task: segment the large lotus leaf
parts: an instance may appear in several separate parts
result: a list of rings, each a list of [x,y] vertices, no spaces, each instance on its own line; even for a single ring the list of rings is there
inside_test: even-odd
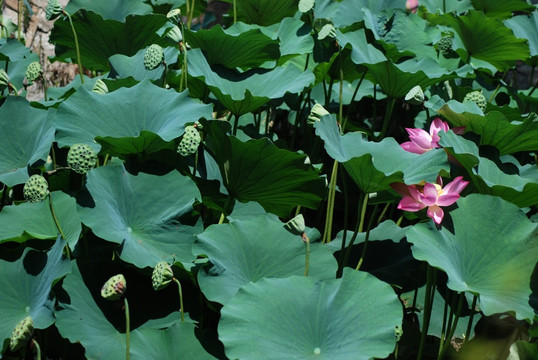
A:
[[[82,65],[86,68],[96,71],[105,71],[109,70],[108,60],[112,55],[119,54],[130,56],[134,55],[141,49],[154,43],[165,46],[167,42],[157,35],[157,31],[167,22],[167,17],[160,15],[128,16],[125,23],[114,20],[104,20],[101,16],[90,11],[78,11],[72,18],[79,42]],[[69,61],[77,57],[75,49],[71,27],[67,20],[57,20],[51,34],[50,41],[55,44],[56,60]]]
[[[428,57],[434,59],[438,58],[435,49],[431,46],[432,38],[426,31],[429,27],[427,22],[418,16],[409,16],[402,10],[392,11],[375,12],[367,8],[363,8],[364,16],[365,26],[371,30],[375,37],[384,47],[388,58],[396,61],[403,56],[416,56],[420,58]]]
[[[55,239],[59,232],[56,224],[54,221],[49,205],[49,197],[43,201],[36,203],[24,203],[17,205],[5,206],[0,213],[0,243],[8,241],[23,242],[29,239]],[[56,191],[51,193],[54,212],[62,230],[71,249],[74,250],[79,238],[81,230],[80,220],[76,211],[76,200],[63,192]]]
[[[55,312],[56,318],[56,325],[61,335],[73,343],[80,343],[85,349],[86,358],[108,360],[125,359],[126,353],[126,345],[125,334],[118,331],[108,320],[95,302],[83,279],[78,267],[74,264],[72,273],[66,277],[63,283],[63,287],[70,297],[70,303],[60,303],[61,309]],[[207,354],[194,335],[194,324],[190,322],[179,323],[179,314],[172,313],[176,320],[172,320],[170,316],[160,321],[151,320],[130,332],[130,359],[136,359],[207,359],[215,359],[211,355]]]
[[[60,147],[72,145],[78,143],[86,143],[98,150],[100,146],[94,142],[94,137],[103,137],[102,141],[110,143],[116,147],[116,153],[125,154],[146,152],[153,146],[151,140],[158,137],[165,141],[170,141],[182,135],[186,123],[194,122],[203,117],[211,118],[211,106],[200,104],[188,96],[187,92],[179,93],[155,86],[148,79],[136,85],[130,88],[122,88],[105,95],[97,94],[84,88],[78,91],[60,105],[55,117],[56,126],[58,130],[56,138]]]
[[[330,116],[325,116],[315,124],[316,133],[325,143],[325,149],[332,158],[343,164],[345,168],[357,185],[365,192],[370,193],[389,189],[391,183],[403,181],[407,184],[414,184],[424,180],[428,182],[434,182],[440,171],[450,169],[444,152],[438,148],[420,155],[405,151],[393,138],[386,138],[380,142],[371,142],[364,139],[360,133],[347,133],[341,137],[335,120]]]
[[[531,15],[527,16],[515,16],[509,19],[504,22],[506,26],[510,28],[514,32],[515,36],[521,39],[527,39],[529,47],[530,54],[535,60],[538,55],[538,11],[534,11]]]
[[[209,300],[225,304],[236,294],[240,287],[250,282],[255,282],[263,278],[282,278],[294,275],[303,275],[305,271],[305,251],[306,247],[300,236],[292,234],[284,228],[284,224],[277,219],[271,219],[264,215],[242,220],[233,220],[228,224],[212,225],[199,235],[193,249],[193,253],[206,255],[209,259],[213,266],[209,269],[198,273],[198,279],[201,290]],[[315,243],[310,246],[309,275],[319,279],[334,278],[337,268],[337,264],[331,252],[326,249],[319,243]]]
[[[430,58],[421,58],[420,60],[414,59],[410,59],[398,64],[389,61],[373,64],[366,64],[369,70],[366,77],[378,84],[389,97],[397,98],[404,97],[414,86],[419,85],[423,88],[427,88],[429,86],[449,79],[461,77],[469,77],[473,75],[473,71],[470,65],[465,65],[453,71],[448,70],[442,67],[434,60]]]
[[[279,44],[277,40],[273,40],[264,34],[258,29],[253,29],[237,34],[223,29],[219,24],[208,30],[200,30],[196,32],[185,30],[185,38],[191,47],[196,48],[201,48],[204,52],[206,59],[210,65],[220,64],[229,68],[239,68],[246,69],[260,66],[267,61],[278,59],[280,55],[279,48]]]
[[[144,55],[146,50],[145,48],[140,50],[134,56],[129,56],[118,54],[111,56],[109,60],[113,69],[117,74],[117,78],[126,78],[130,76],[139,81],[141,81],[145,79],[156,80],[161,78],[165,69],[163,64],[152,70],[147,70],[144,65]],[[178,48],[174,47],[166,47],[164,49],[165,61],[168,66],[177,62],[179,54]]]
[[[128,15],[144,15],[152,12],[152,7],[141,0],[117,1],[111,2],[107,0],[94,0],[90,1],[80,0],[70,0],[65,9],[66,13],[73,14],[80,9],[88,10],[100,15],[104,19],[111,19],[123,22]]]
[[[480,135],[480,145],[491,145],[496,147],[501,155],[513,153],[521,151],[532,151],[538,149],[538,116],[534,114],[512,121],[500,112],[496,111],[490,111],[485,116],[464,112],[460,113],[455,103],[444,104],[437,112],[448,120],[452,126],[465,126],[465,131],[470,131]]]
[[[10,82],[19,90],[22,88],[25,75],[25,71],[30,62],[39,61],[39,56],[33,52],[22,43],[14,39],[0,39],[0,67],[6,71],[10,79]]]
[[[225,346],[226,354],[230,359],[255,360],[261,359],[272,360],[290,359],[361,360],[387,357],[395,348],[395,327],[401,325],[402,313],[401,304],[390,285],[379,280],[367,273],[345,269],[343,277],[338,279],[322,280],[311,277],[294,276],[282,279],[262,279],[255,283],[250,283],[242,287],[234,298],[222,308],[219,326],[219,338]]]
[[[208,123],[210,135],[206,138],[206,143],[218,164],[224,183],[229,195],[242,202],[255,201],[259,203],[268,211],[282,217],[288,217],[292,209],[299,205],[313,209],[317,208],[325,193],[325,181],[311,165],[305,164],[306,156],[283,149],[279,149],[267,139],[250,140],[244,143],[234,136],[227,136],[217,123]]]
[[[27,167],[33,165],[40,160],[45,161],[49,153],[50,148],[54,139],[54,130],[51,118],[48,115],[47,111],[34,108],[22,97],[10,97],[6,99],[4,103],[0,108],[0,118],[3,119],[2,124],[2,131],[0,131],[0,181],[9,186],[12,186],[23,183],[29,178]]]
[[[451,155],[466,169],[478,191],[482,193],[496,195],[521,207],[532,206],[538,204],[538,169],[534,166],[529,166],[518,169],[520,174],[508,174],[504,172],[492,161],[484,157],[480,157],[478,147],[474,143],[459,136],[450,131],[445,134],[440,134],[441,138],[440,143],[447,151]]]
[[[514,12],[520,13],[525,12],[530,13],[537,9],[535,6],[530,4],[523,0],[507,0],[503,1],[491,0],[471,0],[473,7],[477,10],[481,11],[489,17],[504,18],[508,18],[512,16]]]
[[[448,13],[450,12],[461,13],[474,8],[473,7],[470,0],[453,0],[449,1],[443,0],[420,0],[420,6],[424,6],[430,13]]]
[[[192,49],[188,55],[188,71],[190,76],[203,80],[219,101],[235,115],[239,116],[255,110],[272,99],[282,98],[287,93],[299,93],[314,82],[314,75],[309,71],[304,72],[293,66],[283,67],[278,67],[273,70],[252,70],[242,73],[223,68],[216,72],[209,65],[200,49]]]
[[[298,11],[298,0],[242,0],[237,2],[237,20],[249,24],[255,24],[263,26],[268,26],[279,22],[287,17],[292,17]],[[229,15],[233,16],[233,9],[230,8]],[[232,0],[224,0],[225,2],[232,3]]]
[[[479,295],[479,308],[486,315],[514,310],[518,319],[532,319],[535,313],[529,304],[530,288],[530,276],[537,262],[538,244],[538,224],[532,223],[518,207],[498,197],[476,194],[472,194],[457,200],[458,208],[450,213],[454,226],[454,234],[444,228],[438,231],[432,222],[416,224],[407,233],[407,240],[415,245],[411,248],[415,257],[445,271],[448,276],[448,287],[457,292],[467,291]]]
[[[0,285],[2,289],[2,296],[0,296],[0,316],[2,320],[0,324],[0,338],[4,343],[4,339],[9,338],[16,324],[28,316],[32,317],[35,329],[44,329],[50,326],[54,321],[53,311],[54,301],[50,296],[51,287],[56,280],[67,274],[70,270],[70,262],[61,255],[66,242],[59,237],[54,246],[46,253],[33,250],[27,248],[20,259],[14,262],[0,261]]]
[[[199,191],[192,180],[175,172],[160,176],[140,173],[136,176],[127,173],[122,166],[108,166],[95,169],[87,174],[87,187],[95,203],[94,207],[79,207],[78,211],[82,222],[91,228],[96,235],[108,241],[123,245],[119,251],[122,259],[135,265],[140,268],[153,267],[159,261],[170,261],[174,259],[188,264],[194,260],[191,250],[191,245],[195,239],[194,234],[201,231],[200,227],[184,225],[179,221],[179,217],[191,211],[195,199],[202,199]]]
[[[355,31],[343,33],[339,30],[336,31],[339,44],[344,48],[347,44],[351,44],[351,59],[356,64],[374,64],[387,61],[387,59],[383,53],[367,41],[364,28]]]
[[[2,38],[0,41],[0,61],[5,62],[3,61],[15,62],[20,61],[26,58],[33,52],[21,42],[15,39],[8,39]]]
[[[318,3],[317,1],[315,11],[316,17],[331,18],[333,21],[335,26],[342,28],[365,20],[363,10],[365,8],[373,12],[379,12],[385,10],[397,8],[405,8],[406,0],[343,0],[330,12],[323,9],[318,14]]]
[[[470,10],[464,15],[459,16],[452,13],[442,15],[426,14],[426,19],[433,25],[443,25],[452,27],[457,32],[465,47],[467,53],[457,50],[461,56],[474,58],[488,62],[501,71],[511,67],[516,60],[526,60],[530,56],[528,44],[526,40],[516,38],[511,29],[505,26],[501,20],[497,18],[488,17],[481,11]]]

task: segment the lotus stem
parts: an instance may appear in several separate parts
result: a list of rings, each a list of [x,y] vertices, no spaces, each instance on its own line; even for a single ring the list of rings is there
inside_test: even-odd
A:
[[[362,213],[362,207],[358,207],[358,213],[356,223],[353,235],[347,248],[344,255],[343,260],[341,254],[340,260],[339,269],[338,267],[337,277],[342,277],[343,269],[347,263],[351,252],[351,249],[354,243],[359,232],[360,222],[361,217]],[[361,193],[359,201],[359,206],[364,205],[365,199],[364,200],[365,194]],[[345,243],[343,241],[341,249],[343,255]],[[366,195],[366,199],[368,198]]]
[[[40,347],[38,343],[35,339],[32,339],[32,345],[35,346],[36,352],[36,354],[37,360],[41,360],[41,351]]]
[[[450,342],[455,332],[461,312],[462,307],[464,298],[464,292],[459,294],[459,298],[457,307],[456,311],[454,315],[454,320],[452,325],[446,337],[441,339],[441,342],[437,359],[440,360],[442,359],[450,344]]]
[[[366,252],[369,239],[369,237],[374,218],[377,211],[378,205],[379,204],[376,204],[373,211],[372,212],[367,226],[367,230],[365,236],[365,240],[363,246],[362,253],[356,268],[357,272],[359,270],[364,260]],[[368,198],[368,196],[365,197]]]
[[[427,279],[425,297],[424,304],[423,321],[422,326],[420,343],[418,352],[417,356],[417,360],[421,360],[423,356],[424,348],[428,330],[433,302],[432,289],[433,287],[433,296],[435,289],[434,274],[434,270],[428,263],[427,268]]]
[[[124,303],[126,322],[126,360],[130,360],[130,319],[128,302],[126,297],[124,297]]]
[[[390,120],[392,113],[396,100],[395,98],[389,98],[384,118],[381,132],[379,138],[378,136],[378,140],[382,140],[386,135],[390,121]]]
[[[473,298],[473,300],[471,308],[471,313],[469,317],[468,324],[465,335],[464,342],[468,341],[471,332],[473,319],[475,312],[476,305],[478,296],[475,294]]]
[[[22,19],[22,1],[20,0],[18,0],[17,4],[18,6],[18,15],[17,34],[17,39],[20,43],[21,37]]]
[[[178,286],[179,298],[180,302],[180,306],[181,322],[184,322],[184,309],[183,300],[182,287],[179,281],[174,277],[173,280],[174,281],[176,282]]]
[[[240,116],[236,114],[234,114],[234,121],[232,134],[235,136],[236,136],[238,127],[239,118]]]
[[[332,233],[332,222],[336,189],[338,161],[334,160],[329,188],[328,198],[327,205],[327,211],[325,225],[324,235],[321,243],[329,243]]]
[[[306,234],[307,233],[303,233],[302,238],[306,245],[305,264],[305,271],[304,276],[308,276],[309,272],[309,266],[310,248],[310,240]]]
[[[76,33],[73,22],[71,17],[67,12],[63,11],[63,14],[66,15],[70,23],[74,38],[75,42],[75,47],[77,55],[77,60],[79,68],[79,74],[81,79],[81,83],[84,84],[83,70],[81,60],[80,52],[77,34]]]
[[[235,24],[237,21],[237,5],[236,0],[233,0],[233,23]]]

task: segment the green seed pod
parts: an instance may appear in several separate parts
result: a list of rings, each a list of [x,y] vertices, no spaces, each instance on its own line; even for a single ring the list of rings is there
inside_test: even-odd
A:
[[[201,141],[201,137],[196,127],[192,126],[185,126],[185,132],[178,146],[177,151],[181,156],[187,156],[196,152]]]
[[[126,290],[126,282],[125,277],[121,274],[117,274],[119,275],[112,276],[103,286],[101,290],[101,296],[106,299],[113,301],[121,298],[124,294]]]
[[[332,38],[332,39],[336,38],[336,30],[333,24],[325,24],[321,29],[318,34],[318,40],[322,40],[328,38]]]
[[[8,75],[5,71],[4,69],[0,69],[0,89],[2,89],[8,86],[10,82],[10,79]]]
[[[23,194],[26,200],[30,202],[39,202],[44,200],[48,196],[49,192],[48,188],[48,184],[44,177],[36,174],[31,176],[26,182],[23,188]]]
[[[36,61],[29,64],[25,72],[26,79],[30,82],[33,82],[41,76],[42,72],[42,68],[39,62]]]
[[[410,90],[405,97],[405,101],[409,102],[411,104],[415,105],[419,105],[423,104],[424,100],[424,94],[420,86],[418,85],[417,85]]]
[[[49,0],[49,1],[46,8],[46,17],[48,21],[56,19],[59,15],[63,13],[63,9],[61,5],[58,0]]]
[[[482,111],[483,113],[486,109],[487,103],[487,101],[485,97],[482,93],[481,91],[473,91],[469,93],[464,97],[463,102],[473,101]]]
[[[321,105],[317,103],[312,107],[312,108],[307,120],[307,124],[313,125],[315,122],[320,121],[321,117],[325,115],[329,115],[329,112]]]
[[[314,8],[315,2],[315,0],[300,0],[298,6],[299,11],[303,13],[305,13],[309,11]]]
[[[449,55],[452,51],[453,36],[449,35],[445,35],[437,42],[436,46],[437,50],[443,54],[445,56]]]
[[[174,43],[177,44],[183,40],[182,34],[181,31],[178,26],[175,26],[171,28],[170,29],[166,34],[166,38],[170,40]]]
[[[155,291],[161,290],[167,287],[173,279],[174,274],[172,269],[170,265],[164,261],[160,261],[155,267],[152,274],[152,285]]]
[[[28,316],[22,320],[17,324],[12,332],[10,340],[10,350],[15,351],[26,345],[31,338],[33,334],[34,328],[33,322],[31,316]]]
[[[144,54],[144,67],[148,70],[152,70],[158,67],[162,63],[164,62],[164,53],[162,47],[156,44],[151,44],[146,50]]]
[[[88,145],[84,144],[74,144],[70,149],[67,156],[67,162],[69,166],[74,171],[80,174],[85,174],[90,170],[96,167],[97,163],[97,155],[93,148]]]
[[[287,222],[284,226],[287,230],[296,235],[302,235],[305,231],[305,223],[304,218],[302,214],[300,214],[295,217]]]
[[[92,90],[95,93],[103,95],[109,92],[107,85],[100,79],[98,79],[95,84]]]

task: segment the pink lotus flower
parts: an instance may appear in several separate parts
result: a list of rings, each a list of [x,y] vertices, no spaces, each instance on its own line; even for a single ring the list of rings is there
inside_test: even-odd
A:
[[[406,211],[416,212],[427,207],[427,214],[436,224],[440,224],[444,216],[444,212],[441,206],[449,206],[456,202],[460,196],[460,192],[468,185],[469,181],[464,181],[462,176],[457,177],[443,188],[442,180],[439,175],[436,183],[426,183],[423,185],[406,185],[402,183],[397,183],[391,184],[391,187],[400,194],[404,196],[398,205],[398,209]]]
[[[450,129],[447,123],[436,117],[431,123],[429,133],[422,129],[405,128],[409,135],[410,141],[402,143],[401,146],[406,151],[418,154],[422,154],[435,148],[441,147],[438,143],[441,138],[437,135],[441,131],[447,132]],[[463,133],[464,126],[451,129],[456,133],[459,134]]]
[[[418,6],[418,0],[407,0],[406,3],[406,10],[412,12],[412,13],[416,13]]]

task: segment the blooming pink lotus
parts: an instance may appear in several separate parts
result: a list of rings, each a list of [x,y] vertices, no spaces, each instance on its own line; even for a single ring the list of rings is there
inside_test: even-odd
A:
[[[426,183],[423,185],[406,185],[402,183],[391,184],[391,187],[400,194],[404,196],[398,205],[398,209],[406,211],[416,212],[428,206],[427,214],[436,224],[440,224],[444,216],[444,212],[441,206],[448,206],[453,204],[460,196],[460,192],[468,185],[469,181],[464,181],[462,176],[457,177],[443,188],[442,180],[439,175],[436,183]]]
[[[447,132],[450,129],[447,123],[436,117],[431,123],[429,133],[422,129],[405,128],[409,135],[410,141],[402,143],[401,147],[405,150],[412,153],[421,154],[436,148],[440,147],[439,143],[440,138],[437,134],[441,131]],[[464,126],[451,129],[456,133],[459,134],[463,133]]]
[[[407,10],[413,13],[416,13],[418,6],[418,0],[407,0],[406,3],[406,10]]]

